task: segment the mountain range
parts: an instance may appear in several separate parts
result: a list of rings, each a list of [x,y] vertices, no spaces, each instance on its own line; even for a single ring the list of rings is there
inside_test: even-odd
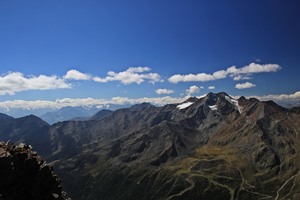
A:
[[[19,118],[24,117],[29,115],[33,115],[37,116],[42,119],[46,122],[51,125],[55,123],[64,121],[73,120],[89,120],[87,119],[94,117],[92,116],[101,110],[108,110],[108,109],[112,111],[122,108],[127,108],[131,106],[130,104],[119,105],[117,104],[110,104],[108,105],[103,106],[103,108],[99,108],[95,106],[67,106],[57,109],[59,108],[37,108],[33,109],[15,108],[11,108],[7,109],[0,108],[0,113],[5,114],[11,116],[15,118]]]
[[[127,199],[140,199],[144,200],[157,199],[171,200],[182,199],[296,199],[300,199],[300,140],[298,136],[300,129],[300,108],[285,109],[272,101],[260,101],[254,98],[247,99],[243,97],[234,99],[222,91],[221,93],[210,93],[203,97],[199,98],[192,97],[179,104],[171,104],[160,107],[145,103],[113,111],[102,110],[90,118],[60,122],[50,125],[39,118],[31,115],[21,118],[13,118],[3,114],[0,115],[0,141],[25,142],[29,144],[54,166],[55,172],[61,177],[64,190],[74,199],[85,199],[89,200],[100,199],[108,200]]]
[[[85,117],[89,117],[98,112],[100,110],[98,109],[93,107],[91,108],[78,107],[74,107],[66,106],[68,107],[64,107],[56,111],[48,112],[40,116],[40,118],[47,122],[47,123],[52,124],[62,121],[72,120],[72,119],[77,117],[81,118]]]

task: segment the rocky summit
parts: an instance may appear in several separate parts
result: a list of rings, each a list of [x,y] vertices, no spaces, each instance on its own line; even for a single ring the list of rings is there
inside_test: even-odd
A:
[[[57,174],[61,177],[64,188],[73,199],[100,200],[139,200],[170,200],[211,199],[215,200],[256,199],[274,200],[289,199],[293,200],[300,199],[300,127],[299,108],[287,109],[282,107],[271,101],[260,101],[254,98],[247,99],[243,97],[235,99],[222,91],[221,93],[210,93],[200,98],[190,98],[180,104],[172,104],[158,107],[145,103],[114,111],[100,118],[61,122],[50,126],[38,120],[32,121],[29,125],[26,118],[22,120],[5,117],[1,120],[8,121],[14,128],[5,127],[5,123],[0,123],[0,137],[12,138],[16,141],[24,141],[30,144],[32,140],[36,145],[35,150],[42,152],[46,159],[54,165]],[[34,126],[35,134],[30,134],[26,132],[30,126]],[[36,142],[40,136],[43,148]]]
[[[0,200],[5,200],[70,200],[63,191],[61,187],[59,178],[52,172],[52,167],[45,162],[36,152],[32,151],[31,146],[23,144],[17,145],[18,146],[8,143],[0,142]]]

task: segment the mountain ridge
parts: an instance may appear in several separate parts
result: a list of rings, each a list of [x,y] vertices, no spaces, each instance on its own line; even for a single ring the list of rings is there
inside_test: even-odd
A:
[[[223,92],[221,93],[210,93],[200,98],[191,98],[179,104],[171,104],[160,107],[145,103],[117,110],[98,120],[76,121],[61,122],[48,127],[44,133],[49,139],[49,149],[46,158],[53,163],[57,172],[62,178],[63,184],[69,194],[72,194],[74,199],[96,199],[100,197],[104,199],[189,199],[197,198],[212,199],[256,199],[260,198],[271,199],[288,198],[297,199],[300,194],[299,167],[300,153],[300,140],[298,136],[300,129],[298,109],[286,109],[271,101],[263,102],[253,98],[247,99],[243,96],[236,100]],[[287,182],[295,186],[289,190],[286,186]]]

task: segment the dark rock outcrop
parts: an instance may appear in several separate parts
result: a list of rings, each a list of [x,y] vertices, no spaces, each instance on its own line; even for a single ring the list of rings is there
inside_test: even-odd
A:
[[[45,162],[36,152],[32,151],[31,146],[22,143],[19,145],[9,144],[11,143],[0,142],[0,200],[47,200],[70,200],[62,190],[60,184],[60,180],[53,172],[52,167]]]

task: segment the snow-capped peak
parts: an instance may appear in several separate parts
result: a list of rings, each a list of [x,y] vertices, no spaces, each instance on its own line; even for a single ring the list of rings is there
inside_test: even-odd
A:
[[[207,96],[207,94],[203,94],[205,95],[197,96],[198,100],[199,99],[203,98]]]
[[[239,105],[237,100],[232,98],[228,96],[225,96],[225,99],[233,105],[235,106],[235,107],[239,112],[240,114],[242,111],[242,107],[240,106]]]
[[[183,103],[179,105],[177,105],[178,110],[179,109],[183,109],[187,108],[193,104],[195,102],[187,102]]]

